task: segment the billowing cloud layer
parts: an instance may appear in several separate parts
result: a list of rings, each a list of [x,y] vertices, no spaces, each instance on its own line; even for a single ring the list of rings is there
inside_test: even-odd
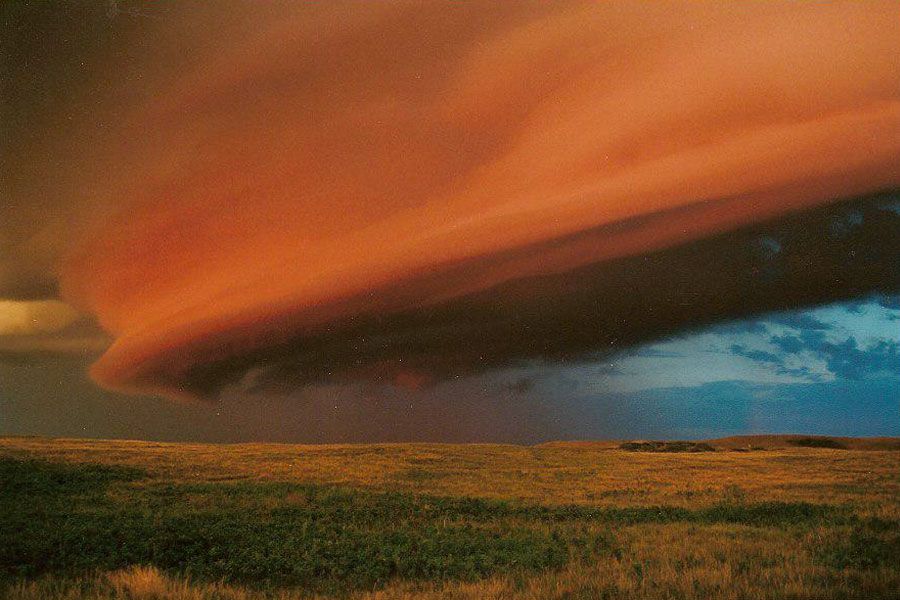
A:
[[[764,230],[743,229],[736,239],[722,234],[847,198],[900,187],[900,5],[896,2],[564,3],[433,2],[276,4],[232,3],[152,9],[59,26],[80,28],[113,47],[83,40],[85,84],[39,52],[54,82],[31,81],[33,66],[16,74],[34,89],[70,90],[68,101],[31,109],[26,91],[8,103],[13,131],[41,124],[20,146],[0,216],[15,224],[0,238],[10,257],[0,261],[0,295],[39,296],[59,281],[63,297],[94,316],[117,339],[91,371],[99,382],[112,388],[180,395],[208,394],[255,366],[254,376],[289,365],[295,378],[386,376],[417,386],[432,371],[450,374],[518,359],[563,357],[737,313],[846,295],[888,284],[871,277],[872,260],[847,265],[825,258],[821,269],[785,265],[792,277],[740,302],[762,275],[748,243]],[[808,221],[789,221],[803,261],[831,255],[826,243],[802,238]],[[880,245],[895,213],[884,209],[865,228],[866,241]],[[25,14],[25,38],[54,20]],[[833,282],[825,277],[847,267],[854,278]],[[808,215],[811,223],[831,223],[833,213]],[[65,105],[71,116],[63,128],[55,120]]]

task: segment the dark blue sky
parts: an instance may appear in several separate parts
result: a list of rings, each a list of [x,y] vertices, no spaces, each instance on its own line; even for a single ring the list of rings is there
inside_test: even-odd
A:
[[[700,437],[746,433],[791,432],[842,435],[900,435],[900,297],[880,296],[861,301],[835,304],[815,309],[770,314],[720,325],[642,347],[599,364],[582,365],[563,371],[559,377],[573,386],[571,396],[590,400],[611,409],[617,423],[604,427],[604,433],[627,430],[631,436]]]

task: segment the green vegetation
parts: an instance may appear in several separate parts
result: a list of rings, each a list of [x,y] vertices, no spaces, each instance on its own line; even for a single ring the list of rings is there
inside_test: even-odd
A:
[[[34,576],[48,572],[73,574],[145,564],[210,581],[220,580],[262,586],[286,585],[333,592],[382,584],[393,578],[416,579],[477,579],[500,569],[536,570],[561,567],[576,548],[604,546],[599,536],[574,536],[560,530],[545,531],[503,503],[356,491],[329,487],[278,483],[159,484],[141,485],[139,470],[87,465],[61,465],[32,460],[4,459],[0,461],[2,531],[0,535],[0,571],[5,577]]]
[[[728,523],[755,526],[797,527],[847,520],[847,515],[831,506],[797,502],[723,503],[695,510],[667,506],[603,508],[580,506],[529,506],[500,501],[364,491],[302,484],[262,482],[185,484],[146,483],[140,469],[87,464],[69,465],[32,460],[0,459],[0,475],[5,484],[0,495],[4,527],[0,536],[0,571],[6,577],[32,577],[50,572],[72,574],[123,568],[134,564],[149,565],[202,580],[231,582],[266,587],[284,585],[331,592],[372,588],[396,578],[418,580],[475,580],[498,571],[558,569],[571,559],[615,550],[606,533],[596,525],[626,526],[648,523]]]
[[[885,597],[900,584],[900,511],[896,501],[900,478],[896,452],[834,452],[799,448],[750,454],[723,452],[681,454],[583,449],[527,449],[487,446],[234,447],[159,445],[117,442],[52,442],[12,440],[0,448],[0,597],[13,600],[88,599],[170,600],[294,598],[607,598]],[[495,495],[499,481],[517,485],[531,477],[532,485]],[[540,502],[532,493],[536,482],[549,491]],[[539,459],[547,467],[526,472],[522,466]],[[616,488],[603,479],[622,475]],[[582,497],[572,493],[574,486],[585,486]],[[480,480],[484,494],[471,493]]]
[[[820,562],[835,569],[854,569],[867,570],[885,566],[897,567],[900,562],[900,529],[897,522],[886,521],[879,519],[871,519],[859,524],[848,531],[841,531],[838,536],[815,549],[815,553]]]

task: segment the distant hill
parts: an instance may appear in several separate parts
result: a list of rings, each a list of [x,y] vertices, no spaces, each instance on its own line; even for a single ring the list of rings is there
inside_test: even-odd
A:
[[[790,434],[781,434],[779,435],[755,435],[735,436],[709,440],[704,440],[713,446],[728,449],[737,449],[751,447],[780,448],[793,447],[828,447],[832,443],[836,444],[830,447],[842,447],[849,450],[900,450],[900,438],[894,437],[853,437],[821,436]]]
[[[776,435],[747,435],[692,441],[691,445],[706,444],[722,450],[759,450],[782,449],[794,447],[858,450],[871,450],[882,451],[889,450],[900,451],[900,437],[850,437],[791,434],[778,434]],[[540,444],[539,447],[582,448],[601,449],[620,449],[631,450],[633,446],[647,446],[655,443],[670,447],[674,441],[640,440],[601,440],[599,441],[559,441]]]

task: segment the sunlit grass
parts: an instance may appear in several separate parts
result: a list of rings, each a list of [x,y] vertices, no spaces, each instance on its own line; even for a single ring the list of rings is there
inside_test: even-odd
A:
[[[334,597],[409,598],[893,598],[900,589],[900,452],[798,447],[748,452],[654,453],[621,451],[614,445],[549,447],[420,445],[332,446],[241,445],[222,446],[9,438],[0,441],[0,525],[0,560],[6,588],[0,596],[23,600],[58,598],[265,598]]]

